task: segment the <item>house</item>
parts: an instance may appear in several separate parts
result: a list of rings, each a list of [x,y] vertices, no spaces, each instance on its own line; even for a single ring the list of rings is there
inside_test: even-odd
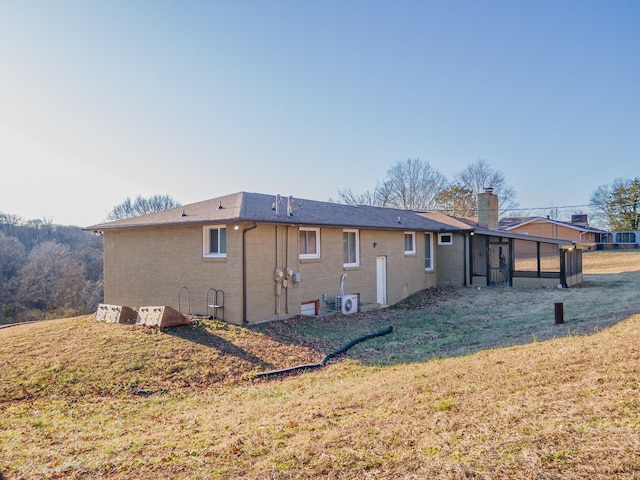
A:
[[[481,194],[487,213],[474,225],[446,215],[367,206],[357,206],[255,193],[241,192],[168,210],[96,225],[85,228],[104,236],[104,277],[105,303],[133,306],[167,305],[183,313],[210,315],[238,325],[305,314],[314,315],[337,309],[345,313],[392,305],[418,291],[438,285],[498,285],[493,273],[494,262],[508,285],[519,285],[514,279],[525,278],[527,286],[558,285],[568,286],[581,280],[561,270],[565,252],[574,247],[568,241],[523,235],[497,230],[497,197],[490,192]]]
[[[499,225],[502,229],[514,232],[563,239],[573,241],[583,246],[590,248],[602,242],[607,232],[603,230],[589,226],[588,222],[588,218],[586,214],[573,214],[570,222],[555,220],[548,217],[540,217],[536,216],[526,217],[509,217],[500,219]]]
[[[608,231],[600,235],[600,240],[596,245],[596,249],[600,250],[613,249],[640,249],[640,231]]]
[[[608,231],[589,226],[587,214],[574,214],[569,222],[560,221],[544,217],[515,217],[501,218],[499,224],[500,228],[509,231],[564,239],[573,241],[584,249],[590,250],[594,248],[598,250],[611,249],[640,249],[640,232],[634,231]]]
[[[235,324],[290,317],[304,312],[317,313],[334,307],[341,294],[352,295],[350,304],[366,309],[395,303],[413,293],[438,284],[464,285],[461,248],[457,238],[471,230],[466,224],[442,215],[426,218],[410,211],[364,206],[354,206],[254,193],[241,192],[206,201],[150,214],[92,226],[86,229],[104,234],[104,286],[106,303],[131,306],[152,305],[169,305],[185,313],[211,314]],[[458,258],[457,263],[445,261],[436,269],[437,257]],[[459,253],[439,252],[454,249]]]

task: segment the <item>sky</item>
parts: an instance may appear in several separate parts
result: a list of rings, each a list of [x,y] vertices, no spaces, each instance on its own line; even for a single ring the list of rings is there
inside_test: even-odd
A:
[[[372,189],[398,161],[418,158],[450,178],[480,158],[502,174],[516,192],[521,213],[536,215],[555,209],[560,216],[585,211],[591,195],[599,186],[640,175],[640,2],[575,0],[522,2],[482,0],[467,1],[391,0],[182,0],[0,0],[0,213],[82,227],[102,222],[113,208],[128,198],[168,195],[183,205],[241,191],[319,200],[337,199],[339,188],[361,193]]]

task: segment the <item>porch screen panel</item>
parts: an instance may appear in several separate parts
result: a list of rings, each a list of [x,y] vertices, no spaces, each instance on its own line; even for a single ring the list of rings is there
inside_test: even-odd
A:
[[[514,271],[519,272],[538,272],[537,246],[537,242],[524,240],[515,239],[513,243],[514,247]]]
[[[540,243],[540,272],[560,272],[560,259],[559,246],[555,244],[545,243]]]

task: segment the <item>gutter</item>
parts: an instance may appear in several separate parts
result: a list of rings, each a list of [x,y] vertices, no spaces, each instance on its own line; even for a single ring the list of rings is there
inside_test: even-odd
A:
[[[243,319],[243,324],[246,325],[247,323],[247,279],[246,256],[246,233],[251,230],[257,228],[257,224],[258,223],[254,222],[253,226],[247,228],[243,230],[242,235],[242,273],[243,291],[242,295],[243,307],[243,311],[242,315]]]

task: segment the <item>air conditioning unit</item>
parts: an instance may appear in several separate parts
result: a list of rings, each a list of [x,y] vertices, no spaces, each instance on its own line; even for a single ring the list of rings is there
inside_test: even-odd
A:
[[[350,294],[348,295],[340,295],[336,297],[336,310],[340,311],[344,314],[350,314],[358,312],[358,299],[357,295]]]

